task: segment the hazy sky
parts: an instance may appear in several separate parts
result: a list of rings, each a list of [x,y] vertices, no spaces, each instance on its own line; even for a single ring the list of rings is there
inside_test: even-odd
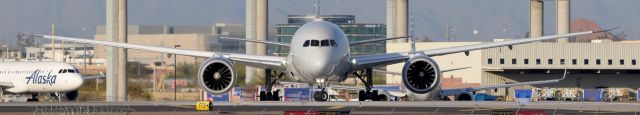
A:
[[[425,36],[438,41],[445,41],[444,34],[447,25],[453,26],[455,41],[489,41],[494,38],[508,38],[521,37],[528,31],[529,11],[528,6],[529,0],[410,0],[410,9],[413,13],[415,26],[417,36]],[[79,37],[91,37],[94,33],[96,25],[105,25],[105,0],[2,0],[0,4],[0,37],[5,39],[11,43],[15,43],[15,31],[45,34],[49,34],[50,24],[56,23],[59,34],[64,36]],[[244,0],[129,0],[129,24],[150,25],[211,25],[217,23],[233,23],[244,24],[245,11]],[[629,35],[629,39],[635,39],[640,38],[640,23],[636,22],[640,19],[640,0],[571,0],[571,19],[584,18],[591,19],[605,28],[621,26],[621,29],[612,33],[618,33],[624,31]],[[357,23],[386,23],[386,0],[321,0],[322,14],[356,15]],[[269,17],[270,25],[286,23],[286,15],[313,14],[313,0],[270,0]],[[555,0],[545,0],[545,18],[544,25],[546,35],[555,34]],[[473,30],[479,30],[479,35],[473,35]]]

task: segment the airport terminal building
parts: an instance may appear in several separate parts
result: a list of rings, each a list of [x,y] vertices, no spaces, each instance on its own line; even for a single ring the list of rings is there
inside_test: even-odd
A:
[[[567,43],[545,42],[540,42],[517,45],[510,47],[502,47],[473,51],[468,56],[462,53],[433,57],[438,63],[441,69],[467,67],[472,68],[442,74],[442,77],[457,77],[462,78],[465,83],[481,83],[481,86],[513,83],[540,80],[558,79],[563,77],[564,69],[568,70],[566,78],[558,83],[529,86],[518,86],[514,87],[489,90],[483,92],[491,95],[513,97],[515,89],[537,89],[540,96],[547,92],[556,93],[552,95],[563,97],[582,97],[583,91],[587,89],[603,89],[604,96],[624,96],[632,98],[636,96],[637,90],[640,86],[636,81],[640,81],[640,65],[638,61],[640,58],[640,43],[633,41],[612,42],[607,40],[595,40],[591,43],[585,42],[573,42]],[[418,43],[416,47],[423,50],[441,47],[449,47],[470,44],[475,44],[481,42],[431,42],[429,43]],[[389,43],[387,46],[388,52],[395,52],[408,51],[410,45],[407,43]],[[400,76],[387,75],[387,83],[392,84],[400,83]],[[401,71],[403,64],[395,64],[387,67],[387,71]]]

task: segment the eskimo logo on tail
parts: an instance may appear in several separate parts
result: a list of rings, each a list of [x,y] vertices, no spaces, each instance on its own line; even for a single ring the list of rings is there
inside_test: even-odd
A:
[[[36,84],[48,84],[50,85],[55,84],[57,76],[54,72],[54,75],[50,74],[53,72],[49,71],[45,76],[45,72],[40,70],[35,70],[31,75],[26,77],[27,81],[26,83],[29,84],[29,83]]]

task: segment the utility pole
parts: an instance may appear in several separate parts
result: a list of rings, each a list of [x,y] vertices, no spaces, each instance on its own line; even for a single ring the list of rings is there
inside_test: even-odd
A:
[[[448,31],[445,33],[445,37],[446,37],[448,42],[451,42],[453,37],[456,35],[453,35],[453,28],[448,22],[447,25],[446,31]]]
[[[52,39],[51,44],[51,57],[53,61],[56,61],[55,56],[55,39],[52,38],[51,41]],[[56,32],[55,29],[55,25],[53,22],[51,25],[51,36],[55,36]]]
[[[177,101],[177,91],[178,87],[177,82],[177,56],[178,55],[174,54],[174,101]],[[174,45],[174,48],[178,49],[177,48],[181,46],[179,45]]]

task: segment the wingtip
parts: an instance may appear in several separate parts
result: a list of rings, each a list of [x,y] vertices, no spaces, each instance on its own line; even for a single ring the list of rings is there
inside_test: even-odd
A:
[[[619,27],[620,29],[620,26],[616,26],[616,27],[608,29],[595,31],[593,33],[607,32],[618,29]]]

